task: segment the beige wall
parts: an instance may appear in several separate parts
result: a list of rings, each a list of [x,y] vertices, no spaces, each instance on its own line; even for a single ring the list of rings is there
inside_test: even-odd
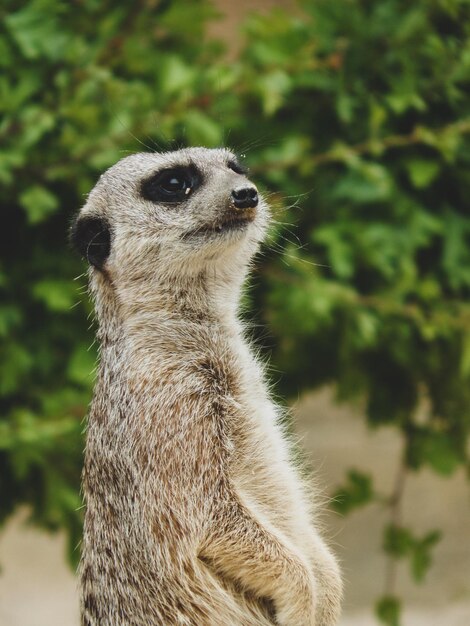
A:
[[[439,527],[445,535],[435,549],[435,561],[424,584],[416,585],[409,577],[407,563],[399,566],[397,591],[410,608],[417,607],[419,615],[424,615],[423,611],[431,611],[424,623],[446,626],[470,625],[470,509],[469,486],[463,470],[451,478],[442,478],[427,470],[410,474],[406,481],[403,503],[403,523],[412,527],[418,535]],[[297,431],[302,439],[303,446],[317,471],[319,483],[330,493],[342,482],[346,470],[352,467],[369,472],[375,477],[376,490],[389,494],[394,482],[401,450],[399,437],[391,427],[373,431],[366,427],[363,417],[349,408],[336,406],[329,391],[324,391],[303,400],[297,407]],[[363,611],[384,589],[385,560],[381,548],[383,526],[387,519],[386,512],[378,505],[370,505],[343,518],[331,512],[325,519],[327,530],[342,560],[346,584],[345,610],[349,614]],[[404,625],[415,626],[421,623],[416,616],[411,620]]]

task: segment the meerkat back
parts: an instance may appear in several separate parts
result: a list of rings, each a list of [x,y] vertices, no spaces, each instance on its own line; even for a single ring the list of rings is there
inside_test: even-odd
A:
[[[137,154],[123,159],[101,176],[72,226],[71,240],[89,263],[90,290],[95,304],[100,346],[100,362],[88,422],[83,481],[86,507],[80,576],[82,626],[271,626],[334,626],[339,617],[342,582],[336,561],[314,524],[314,506],[295,467],[277,408],[269,396],[262,367],[247,344],[236,310],[247,271],[269,224],[269,209],[233,152],[222,149],[191,148],[162,154]]]

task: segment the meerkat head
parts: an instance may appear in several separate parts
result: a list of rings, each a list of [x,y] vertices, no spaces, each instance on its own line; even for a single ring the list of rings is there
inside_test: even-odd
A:
[[[86,204],[79,213],[72,228],[71,239],[77,249],[97,271],[110,276],[114,281],[125,276],[127,280],[145,273],[157,276],[160,272],[181,273],[199,272],[205,266],[229,266],[232,270],[245,265],[255,252],[264,235],[268,219],[268,211],[255,186],[248,179],[246,170],[233,153],[225,149],[190,148],[166,153],[141,153],[124,158],[104,173],[90,194]]]

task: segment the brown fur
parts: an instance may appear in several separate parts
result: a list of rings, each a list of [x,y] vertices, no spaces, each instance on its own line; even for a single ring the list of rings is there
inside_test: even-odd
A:
[[[271,402],[261,367],[248,346],[237,313],[239,294],[249,263],[264,234],[269,215],[263,201],[245,229],[205,236],[191,234],[230,211],[230,190],[247,180],[227,167],[227,161],[235,157],[228,151],[197,148],[165,154],[143,154],[125,158],[101,177],[77,220],[91,215],[106,220],[111,229],[111,250],[102,268],[90,268],[91,289],[97,311],[101,349],[99,372],[89,416],[83,482],[86,510],[82,560],[80,568],[82,626],[332,626],[338,622],[341,584],[337,563],[316,529],[307,490],[297,473],[276,406]],[[203,184],[180,206],[160,206],[142,198],[139,192],[141,181],[159,169],[192,162],[202,172]]]

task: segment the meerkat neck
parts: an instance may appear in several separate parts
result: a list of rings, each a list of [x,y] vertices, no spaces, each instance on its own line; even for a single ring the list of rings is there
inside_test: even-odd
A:
[[[162,351],[177,350],[181,337],[185,337],[193,331],[200,337],[203,331],[234,336],[240,334],[240,326],[237,316],[238,305],[244,276],[228,276],[222,272],[202,271],[194,274],[175,277],[171,275],[139,281],[134,281],[116,291],[110,282],[105,291],[102,284],[95,292],[100,294],[96,301],[100,329],[99,336],[103,349],[108,345],[119,344],[121,350],[126,345],[131,347],[133,351],[144,352],[147,358],[153,352],[161,355]],[[98,278],[103,283],[103,277]]]

